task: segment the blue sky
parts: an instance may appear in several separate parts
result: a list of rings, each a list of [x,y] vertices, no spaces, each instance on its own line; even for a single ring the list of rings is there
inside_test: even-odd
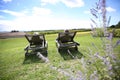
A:
[[[95,6],[95,2],[97,2],[97,0],[0,0],[0,31],[5,31],[18,30],[22,31],[35,30],[43,30],[60,29],[70,29],[87,28],[91,28],[90,25],[91,22],[90,21],[91,15],[89,10],[93,7]],[[120,0],[106,0],[107,2],[107,16],[111,16],[111,21],[110,25],[115,24],[117,24],[120,19],[120,4],[119,6]]]

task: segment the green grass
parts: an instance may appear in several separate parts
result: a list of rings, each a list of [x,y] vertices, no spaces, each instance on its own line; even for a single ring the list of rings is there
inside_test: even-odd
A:
[[[68,53],[64,52],[63,54],[58,53],[57,50],[55,43],[55,39],[57,38],[57,34],[48,34],[50,35],[46,35],[46,39],[48,42],[48,57],[50,61],[49,63],[43,63],[38,59],[34,59],[38,57],[34,57],[33,55],[33,58],[26,59],[24,53],[25,53],[24,49],[25,47],[28,43],[26,39],[24,38],[14,38],[4,39],[0,39],[0,80],[65,80],[68,78],[64,75],[55,70],[51,69],[52,66],[54,66],[58,68],[65,69],[65,70],[69,69],[74,73],[75,73],[79,70],[83,70],[82,69],[81,65],[78,59],[72,59],[70,55],[65,55]],[[73,52],[73,55],[77,56],[79,59],[84,56],[88,54],[89,52],[88,48],[89,49],[90,49],[94,52],[92,53],[96,52],[96,50],[92,45],[91,43],[93,42],[99,49],[100,50],[102,50],[101,45],[101,40],[97,37],[98,38],[93,38],[88,34],[77,33],[77,34],[75,37],[75,41],[79,42],[80,44],[79,48],[78,46],[79,52]],[[120,49],[119,51],[120,46],[118,46],[115,50],[116,53],[120,53]],[[115,38],[114,41],[115,42],[118,38]]]

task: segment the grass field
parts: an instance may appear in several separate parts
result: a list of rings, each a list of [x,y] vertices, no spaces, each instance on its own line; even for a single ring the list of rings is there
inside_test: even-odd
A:
[[[80,43],[80,46],[78,47],[79,51],[78,52],[74,51],[72,53],[73,55],[78,57],[80,59],[74,59],[69,55],[65,52],[62,54],[58,53],[57,50],[55,43],[55,39],[57,38],[57,34],[50,34],[45,36],[47,41],[48,41],[48,57],[50,61],[51,62],[46,63],[42,63],[37,57],[32,55],[32,56],[26,59],[24,53],[25,53],[24,49],[25,47],[28,43],[26,39],[24,38],[14,38],[4,39],[0,39],[0,80],[65,80],[69,78],[67,77],[61,73],[54,69],[53,68],[63,69],[66,71],[72,71],[70,72],[75,73],[79,70],[83,71],[82,70],[81,64],[79,61],[81,58],[82,57],[86,56],[89,52],[88,48],[89,49],[93,50],[93,54],[94,52],[95,54],[96,50],[92,45],[91,43],[93,42],[99,49],[100,50],[102,50],[101,45],[101,39],[100,41],[99,37],[95,38],[92,38],[88,33],[84,33],[80,32],[82,33],[77,33],[77,35],[75,37],[75,41]],[[118,53],[120,53],[120,46],[119,46],[115,48],[115,52]],[[114,38],[113,42],[114,42],[119,38]]]

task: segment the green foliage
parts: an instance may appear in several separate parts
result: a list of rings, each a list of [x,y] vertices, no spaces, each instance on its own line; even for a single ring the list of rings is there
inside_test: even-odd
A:
[[[104,36],[104,33],[102,29],[101,28],[96,30],[97,32],[97,36],[102,37]]]
[[[113,36],[116,37],[120,37],[120,29],[116,29],[113,33]]]
[[[95,28],[93,32],[92,30],[92,36],[97,37],[103,37],[104,35],[103,30],[100,28]]]
[[[113,28],[111,29],[110,27],[109,32],[112,33],[113,33],[113,37],[120,37],[120,29]]]
[[[113,37],[120,37],[120,29],[114,28],[108,28],[108,32],[113,34]],[[92,35],[96,37],[103,37],[104,36],[104,32],[102,28],[97,28],[96,30]]]

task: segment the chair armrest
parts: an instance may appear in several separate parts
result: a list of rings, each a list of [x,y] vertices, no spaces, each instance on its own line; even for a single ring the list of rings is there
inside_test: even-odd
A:
[[[56,43],[61,44],[62,44],[62,42],[57,40],[56,39]]]
[[[63,43],[60,41],[56,40],[57,47],[59,47],[63,46]]]
[[[75,44],[79,46],[80,44],[77,42],[73,41],[75,43],[77,43]]]

